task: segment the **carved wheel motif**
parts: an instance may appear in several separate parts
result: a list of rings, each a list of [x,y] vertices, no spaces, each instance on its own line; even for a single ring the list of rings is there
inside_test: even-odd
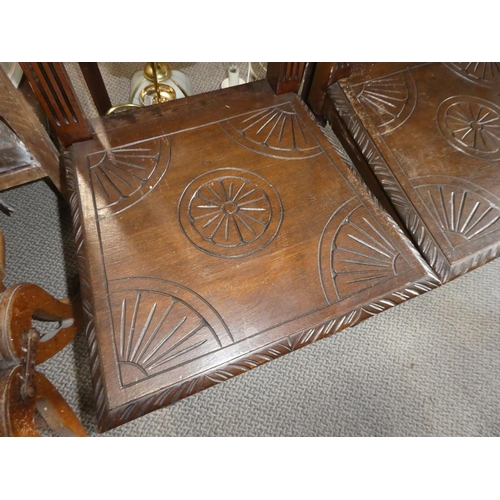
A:
[[[448,99],[441,103],[437,113],[437,123],[442,134],[453,147],[464,153],[474,157],[490,160],[500,160],[500,107],[486,100],[471,96],[456,96]]]
[[[179,203],[179,220],[184,233],[197,248],[211,255],[229,258],[247,256],[260,250],[269,244],[277,234],[283,217],[283,209],[279,196],[274,187],[261,177],[248,171],[237,169],[219,169],[201,175],[192,181],[185,190]]]
[[[293,159],[309,158],[321,154],[320,148],[302,120],[291,105],[268,108],[249,115],[235,118],[220,124],[223,129],[236,142],[253,151],[270,157]]]
[[[412,183],[422,198],[432,216],[454,248],[482,237],[500,229],[500,207],[491,199],[495,197],[483,189],[461,179],[445,176],[430,176],[413,179]]]
[[[345,204],[333,214],[323,231],[319,246],[319,265],[320,277],[325,296],[330,304],[382,283],[410,269],[409,264],[390,240],[383,229],[369,213],[364,206],[359,204],[359,200],[355,199]]]
[[[414,80],[410,73],[405,72],[375,80],[364,83],[361,88],[356,97],[360,102],[369,114],[379,131],[383,135],[388,134],[400,126],[411,116],[416,105],[416,88]]]
[[[446,63],[446,65],[456,73],[471,82],[484,86],[492,88],[500,88],[500,62],[461,62],[459,63]]]
[[[168,137],[163,137],[90,154],[87,157],[94,191],[95,203],[99,212],[100,219],[115,215],[132,206],[146,196],[159,182],[167,171],[170,160],[170,143]]]
[[[162,280],[142,278],[130,278],[110,282],[110,299],[112,304],[114,339],[122,386],[129,386],[155,375],[172,369],[230,344],[233,340],[229,331],[217,312],[201,297],[194,292],[178,284]]]

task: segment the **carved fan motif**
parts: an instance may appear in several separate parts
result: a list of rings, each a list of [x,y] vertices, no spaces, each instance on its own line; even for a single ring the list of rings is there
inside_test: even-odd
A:
[[[412,182],[435,220],[454,248],[484,236],[500,229],[500,208],[485,196],[491,197],[492,195],[475,186],[466,184],[463,180],[440,176],[416,178]]]
[[[115,347],[123,386],[127,386],[176,367],[218,349],[232,342],[231,335],[217,313],[208,303],[191,291],[177,284],[163,281],[134,278],[120,281],[119,286],[126,289],[114,291],[110,296],[112,303]],[[135,288],[128,289],[127,285]]]
[[[274,239],[280,227],[283,215],[283,209],[279,195],[272,185],[255,173],[239,169],[217,169],[197,177],[186,188],[179,203],[179,221],[184,232],[195,247],[211,255],[222,257],[240,257],[249,255],[264,248]]]
[[[459,63],[446,63],[446,65],[456,73],[468,80],[483,86],[486,86],[491,88],[500,87],[500,62],[461,62]]]
[[[411,115],[416,105],[416,87],[413,78],[410,73],[404,72],[398,74],[375,80],[364,83],[356,97],[367,111],[375,124],[382,135],[388,134],[403,124]]]
[[[409,265],[382,228],[358,200],[351,200],[337,211],[331,218],[324,229],[320,242],[319,259],[320,275],[325,295],[329,303],[332,303],[382,283],[410,269]]]
[[[291,105],[287,105],[264,109],[250,115],[235,118],[221,123],[221,127],[238,143],[255,152],[269,156],[281,158],[308,158],[318,155],[321,151],[316,141]]]
[[[139,201],[151,191],[159,182],[167,170],[170,159],[170,145],[167,136],[160,139],[155,139],[90,154],[87,156],[95,195],[95,202],[101,218],[114,215],[128,208]]]
[[[500,160],[500,108],[493,103],[473,96],[458,96],[447,99],[440,105],[437,115],[437,122],[441,132],[451,145],[462,152],[475,157],[491,160]]]

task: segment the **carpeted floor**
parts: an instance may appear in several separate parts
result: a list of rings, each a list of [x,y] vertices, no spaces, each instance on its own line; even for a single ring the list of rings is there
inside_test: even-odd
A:
[[[500,436],[500,259],[451,283],[385,312],[341,333],[295,352],[175,404],[108,432],[103,436]],[[43,180],[1,193],[2,198],[17,210],[10,218],[0,213],[0,227],[6,239],[7,274],[6,285],[27,281],[39,284],[57,297],[67,295],[68,283],[76,271],[69,209]],[[90,435],[97,435],[85,337],[80,334],[74,342],[40,368],[58,388],[81,419]]]

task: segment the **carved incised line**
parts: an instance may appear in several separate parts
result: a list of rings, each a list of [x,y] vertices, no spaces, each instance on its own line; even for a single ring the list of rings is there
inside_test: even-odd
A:
[[[308,158],[321,154],[321,150],[316,140],[311,134],[302,120],[293,107],[289,104],[264,109],[252,114],[239,117],[220,123],[224,131],[237,143],[257,153],[277,158],[295,159]]]
[[[413,78],[409,72],[403,72],[397,74],[367,82],[361,85],[354,85],[353,89],[361,87],[356,97],[366,110],[382,135],[388,134],[400,126],[410,117],[414,110],[416,105],[416,87]]]
[[[300,348],[336,333],[345,328],[353,326],[368,317],[372,316],[431,290],[439,286],[439,281],[433,277],[429,277],[391,294],[380,298],[361,307],[308,329],[294,334],[230,362],[222,367],[217,367],[189,380],[180,382],[174,386],[163,389],[139,399],[110,412],[106,412],[102,406],[103,400],[98,397],[98,412],[101,416],[100,423],[102,430],[106,430],[131,420],[151,411],[169,405],[218,383],[223,382]]]
[[[500,159],[500,107],[491,102],[472,96],[455,96],[447,99],[439,106],[437,114],[437,123],[440,131],[447,141],[455,148],[464,153],[477,158],[496,161]]]
[[[450,278],[450,263],[426,226],[392,171],[355,113],[343,91],[337,83],[328,88],[328,94],[338,112],[368,163],[380,181],[389,198],[401,216],[407,228],[413,236],[416,243],[430,265],[444,283]]]
[[[445,65],[457,74],[469,81],[477,84],[491,88],[500,88],[500,62],[461,62],[459,63],[445,63]]]
[[[254,241],[262,235],[268,227],[271,217],[271,208],[269,200],[264,191],[257,185],[241,177],[224,177],[204,184],[196,191],[195,196],[191,199],[188,210],[191,223],[201,237],[217,246],[232,247],[243,245]]]
[[[393,244],[382,228],[357,199],[353,199],[342,206],[333,214],[324,229],[320,240],[318,258],[320,278],[325,296],[330,304],[338,301],[384,282],[410,269],[410,265]]]
[[[283,209],[280,198],[274,187],[261,177],[251,172],[239,169],[219,169],[200,175],[188,185],[180,199],[178,210],[180,223],[184,233],[195,247],[211,255],[229,258],[247,256],[260,250],[269,244],[279,231],[283,215]]]
[[[215,351],[231,343],[233,339],[227,327],[212,306],[197,294],[181,285],[163,280],[148,278],[129,278],[110,282],[110,299],[112,304],[114,339],[122,386],[126,387]]]
[[[487,235],[500,229],[500,209],[497,204],[492,202],[493,195],[478,187],[461,179],[447,176],[428,176],[413,179],[412,182],[432,216],[446,237],[452,248],[456,248],[462,245]]]
[[[159,182],[167,171],[170,160],[170,142],[168,137],[163,137],[159,139],[152,139],[87,155],[87,159],[94,191],[95,202],[100,218],[105,218],[119,213],[135,204],[147,195]]]

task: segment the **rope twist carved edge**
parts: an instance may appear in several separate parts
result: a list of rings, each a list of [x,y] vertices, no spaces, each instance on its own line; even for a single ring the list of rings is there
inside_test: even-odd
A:
[[[201,375],[132,402],[120,408],[113,410],[104,416],[103,411],[99,412],[101,430],[105,431],[160,408],[174,403],[184,398],[253,369],[270,361],[312,343],[332,335],[345,328],[353,326],[365,319],[439,286],[440,282],[435,277],[431,276],[426,279],[415,283],[411,286],[358,308],[344,315],[332,319],[313,328],[302,331],[267,346],[255,352],[232,361],[226,365],[211,370]]]
[[[74,174],[70,152],[64,151],[63,160],[66,168],[69,188],[71,192],[70,203],[73,216],[73,224],[77,253],[83,307],[86,325],[86,332],[90,353],[90,361],[99,428],[101,433],[160,408],[174,403],[184,398],[264,364],[285,354],[332,335],[345,328],[353,326],[365,319],[439,286],[440,282],[432,273],[425,279],[415,283],[408,287],[360,307],[344,315],[334,318],[315,327],[294,334],[243,357],[235,360],[224,366],[215,368],[201,375],[179,383],[173,386],[131,402],[121,407],[110,411],[103,384],[101,367],[98,352],[95,323],[88,272],[88,265],[85,248],[85,240],[80,207],[77,194]],[[422,257],[409,245],[416,257],[423,263]],[[399,233],[403,234],[395,222],[394,226]]]
[[[94,391],[98,422],[102,420],[106,414],[108,405],[102,378],[102,371],[99,359],[96,332],[94,311],[91,299],[91,290],[87,256],[85,246],[85,240],[81,210],[78,198],[74,168],[70,151],[64,151],[62,155],[63,164],[66,172],[67,183],[70,194],[70,198],[69,202],[72,214],[72,222],[77,255],[77,263],[79,276],[82,306],[85,325],[85,331],[89,348],[90,365],[92,382]]]
[[[406,227],[429,264],[438,275],[442,282],[447,282],[458,274],[454,271],[452,276],[449,262],[426,227],[401,186],[378,150],[373,141],[352,108],[345,95],[337,83],[328,88],[328,95],[359,148],[363,156],[376,175],[392,203],[402,218]]]

